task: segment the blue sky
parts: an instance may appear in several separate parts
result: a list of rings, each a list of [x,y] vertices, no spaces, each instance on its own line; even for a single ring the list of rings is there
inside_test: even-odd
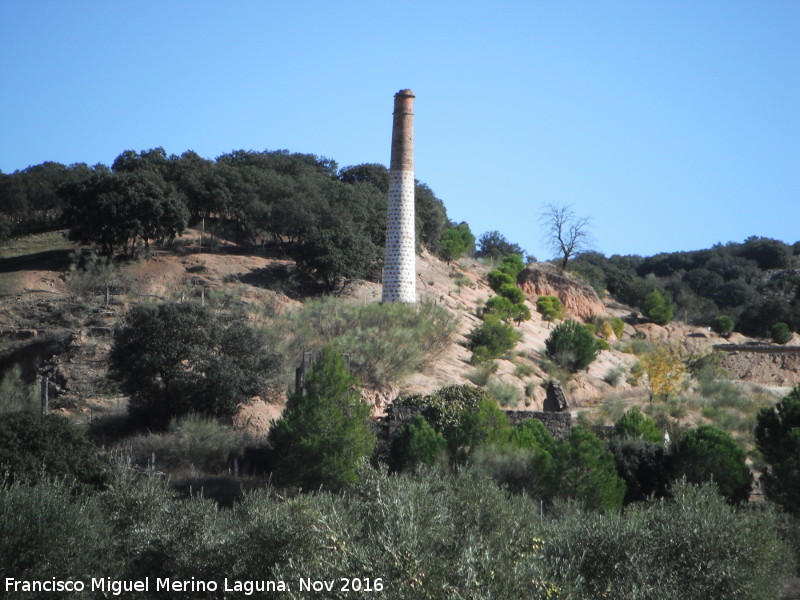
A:
[[[570,204],[578,215],[590,218],[595,248],[606,254],[641,254],[696,249],[758,235],[794,243],[800,235],[800,1],[741,2],[554,2],[550,1],[424,2],[132,1],[0,0],[0,170],[6,173],[48,160],[110,164],[120,152],[163,146],[169,154],[191,149],[210,159],[233,150],[285,149],[327,156],[343,166],[368,162],[389,163],[393,94],[408,87],[416,93],[416,173],[445,203],[453,221],[467,220],[475,233],[497,229],[541,259],[552,256],[543,241],[538,215],[546,203]]]

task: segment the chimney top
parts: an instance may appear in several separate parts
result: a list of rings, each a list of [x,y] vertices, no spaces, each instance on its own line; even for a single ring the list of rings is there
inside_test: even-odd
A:
[[[403,89],[398,92],[395,96],[401,96],[414,98],[415,96],[413,92],[409,89]]]

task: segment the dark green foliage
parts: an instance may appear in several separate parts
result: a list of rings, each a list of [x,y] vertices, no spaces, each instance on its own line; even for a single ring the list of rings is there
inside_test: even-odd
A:
[[[787,324],[779,322],[774,324],[770,329],[772,341],[779,344],[785,344],[791,340],[792,334]]]
[[[69,235],[71,239],[83,244],[99,244],[102,254],[109,255],[118,248],[127,255],[135,251],[137,241],[141,240],[147,249],[151,240],[168,240],[181,233],[187,224],[188,212],[184,204],[179,201],[174,189],[161,178],[148,170],[140,170],[129,172],[96,174],[85,181],[67,186],[61,190],[67,204],[63,217],[71,228]]]
[[[522,258],[521,254],[512,254],[503,257],[498,268],[499,270],[504,272],[511,276],[514,282],[521,271],[525,269],[525,264]]]
[[[778,521],[770,510],[738,510],[726,504],[710,486],[698,487],[682,484],[675,487],[673,500],[664,499],[632,504],[621,514],[605,514],[561,506],[557,518],[547,524],[545,535],[548,542],[544,552],[544,561],[550,566],[561,589],[560,598],[632,600],[705,600],[709,598],[732,600],[778,600],[783,597],[784,586],[791,567],[791,556],[777,535]]]
[[[5,473],[6,481],[37,481],[45,476],[64,479],[79,486],[101,486],[105,480],[103,464],[98,457],[96,450],[89,440],[65,418],[54,414],[44,416],[32,411],[0,414],[0,474]]]
[[[576,372],[586,368],[595,360],[598,352],[597,340],[586,327],[574,320],[569,319],[555,327],[545,343],[547,355],[558,365],[571,371]]]
[[[517,304],[525,302],[525,296],[523,292],[519,287],[514,284],[505,284],[501,286],[499,293],[501,297],[502,296],[510,300],[511,304]]]
[[[522,303],[514,304],[512,307],[512,319],[519,325],[522,321],[526,321],[531,319],[531,314],[530,310],[527,305],[528,304]]]
[[[494,359],[502,356],[513,348],[522,337],[511,325],[504,323],[492,315],[487,315],[481,324],[475,327],[468,336],[468,348],[475,353],[480,348],[485,348],[482,352],[486,358]]]
[[[508,284],[514,284],[515,280],[512,276],[505,272],[500,270],[492,270],[487,276],[487,280],[489,285],[495,292],[499,292],[502,286]]]
[[[368,278],[381,251],[364,231],[360,231],[354,227],[329,227],[323,228],[311,227],[307,235],[307,240],[302,246],[296,258],[296,264],[300,270],[323,282],[328,290],[332,290],[341,279]]]
[[[97,495],[75,494],[70,484],[57,478],[44,478],[33,487],[20,482],[0,484],[0,562],[5,576],[25,581],[79,580],[90,581],[91,577],[112,576],[118,573],[118,561],[112,550],[112,535]],[[9,590],[4,597],[28,600],[38,600],[45,597],[62,598],[72,597],[79,598],[90,597],[77,593],[14,592]],[[63,452],[70,452],[66,446]]]
[[[672,453],[675,465],[675,478],[685,477],[690,483],[704,483],[713,481],[718,487],[720,493],[731,503],[740,503],[748,500],[752,484],[752,477],[745,461],[746,457],[744,452],[728,433],[709,425],[702,425],[685,433],[673,443]]]
[[[415,201],[416,237],[418,244],[426,246],[433,254],[441,255],[441,241],[448,224],[447,214],[443,203],[426,184],[415,181]]]
[[[511,320],[513,313],[514,305],[506,296],[495,296],[486,301],[483,311],[483,316],[492,315],[501,320],[506,321]]]
[[[734,323],[732,319],[725,315],[719,315],[711,322],[711,328],[714,332],[723,337],[728,337],[732,332],[734,328]]]
[[[796,516],[800,516],[800,386],[795,386],[787,396],[772,408],[762,408],[758,415],[754,434],[756,445],[768,466],[761,475],[761,482],[766,496],[785,510]]]
[[[392,441],[389,466],[392,471],[399,471],[407,469],[414,469],[419,464],[433,466],[444,453],[446,448],[446,442],[442,434],[434,430],[423,416],[418,415],[399,430]]]
[[[666,325],[672,320],[673,310],[674,307],[665,300],[663,295],[658,290],[654,290],[646,297],[642,306],[642,311],[646,318],[659,325]]]
[[[277,372],[279,360],[266,346],[261,334],[250,326],[245,316],[216,313],[195,303],[167,303],[160,305],[136,305],[126,316],[124,326],[116,331],[110,358],[112,375],[121,385],[123,391],[130,395],[129,410],[136,418],[164,428],[171,418],[193,412],[215,417],[231,417],[240,403],[245,403],[266,390],[267,378]]]
[[[541,314],[543,319],[547,321],[552,321],[563,318],[564,314],[564,308],[559,298],[555,296],[538,296],[536,306],[537,311]]]
[[[457,260],[469,252],[474,246],[475,238],[466,222],[463,222],[457,225],[450,225],[444,232],[441,242],[441,251],[442,257],[449,261]]]
[[[613,433],[614,437],[623,438],[636,439],[655,444],[661,443],[662,439],[662,434],[653,419],[643,414],[636,405],[630,409],[615,423]]]
[[[618,477],[614,458],[600,438],[585,428],[579,426],[574,428],[564,440],[556,446],[553,454],[555,471],[558,475],[554,480],[548,492],[548,498],[573,498],[589,508],[617,510],[621,507],[625,492],[625,483]]]
[[[626,490],[624,500],[625,505],[637,501],[642,501],[652,497],[659,498],[668,496],[671,484],[671,459],[663,445],[635,438],[614,438],[608,443],[609,449],[614,456],[618,474],[625,482]]]
[[[305,394],[296,394],[290,397],[282,417],[270,430],[269,440],[273,450],[274,475],[280,483],[296,485],[312,490],[322,487],[338,490],[355,485],[359,480],[358,465],[372,454],[376,443],[375,435],[370,425],[370,408],[361,399],[357,379],[347,372],[342,354],[326,348],[319,356],[307,374]]]
[[[498,260],[513,254],[520,255],[524,254],[523,250],[519,245],[511,243],[501,234],[497,231],[489,231],[482,234],[478,241],[478,249],[475,255],[481,258],[488,258]]]
[[[477,407],[468,408],[461,412],[457,425],[448,432],[446,439],[452,451],[469,451],[480,445],[499,446],[507,444],[512,431],[507,415],[500,409],[494,401],[485,397],[480,400]]]
[[[4,242],[11,237],[14,228],[11,220],[6,216],[0,213],[0,242]]]
[[[446,386],[429,395],[411,395],[398,398],[395,402],[398,406],[420,407],[424,409],[425,418],[435,429],[447,438],[451,438],[456,428],[461,425],[463,412],[476,410],[487,397],[486,391],[471,384]]]

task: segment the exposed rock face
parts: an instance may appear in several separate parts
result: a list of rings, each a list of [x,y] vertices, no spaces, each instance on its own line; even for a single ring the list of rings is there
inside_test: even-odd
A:
[[[800,347],[781,347],[777,346],[751,347],[744,345],[723,345],[715,347],[721,351],[721,367],[728,371],[733,379],[740,379],[764,385],[793,386],[800,383]]]
[[[559,272],[548,265],[540,264],[531,264],[520,273],[517,282],[528,297],[535,304],[537,297],[545,295],[558,297],[570,315],[586,321],[595,315],[599,316],[605,314],[605,309],[597,294],[592,287]]]

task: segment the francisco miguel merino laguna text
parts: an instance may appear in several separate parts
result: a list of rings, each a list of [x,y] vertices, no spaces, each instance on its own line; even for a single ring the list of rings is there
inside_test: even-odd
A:
[[[382,578],[342,578],[330,580],[318,580],[302,577],[299,581],[299,591],[331,591],[335,589],[344,592],[380,592],[384,590]],[[5,592],[82,592],[88,588],[84,580],[61,580],[54,578],[47,580],[20,580],[7,576],[4,581]],[[117,580],[110,577],[91,579],[88,589],[118,596],[126,592],[151,592],[150,576],[140,580]],[[216,580],[200,580],[193,578],[186,580],[177,580],[166,578],[155,578],[155,585],[151,588],[156,592],[214,592],[221,588]],[[283,580],[240,580],[224,578],[221,591],[242,593],[248,596],[256,592],[273,591],[290,591],[290,586]]]

